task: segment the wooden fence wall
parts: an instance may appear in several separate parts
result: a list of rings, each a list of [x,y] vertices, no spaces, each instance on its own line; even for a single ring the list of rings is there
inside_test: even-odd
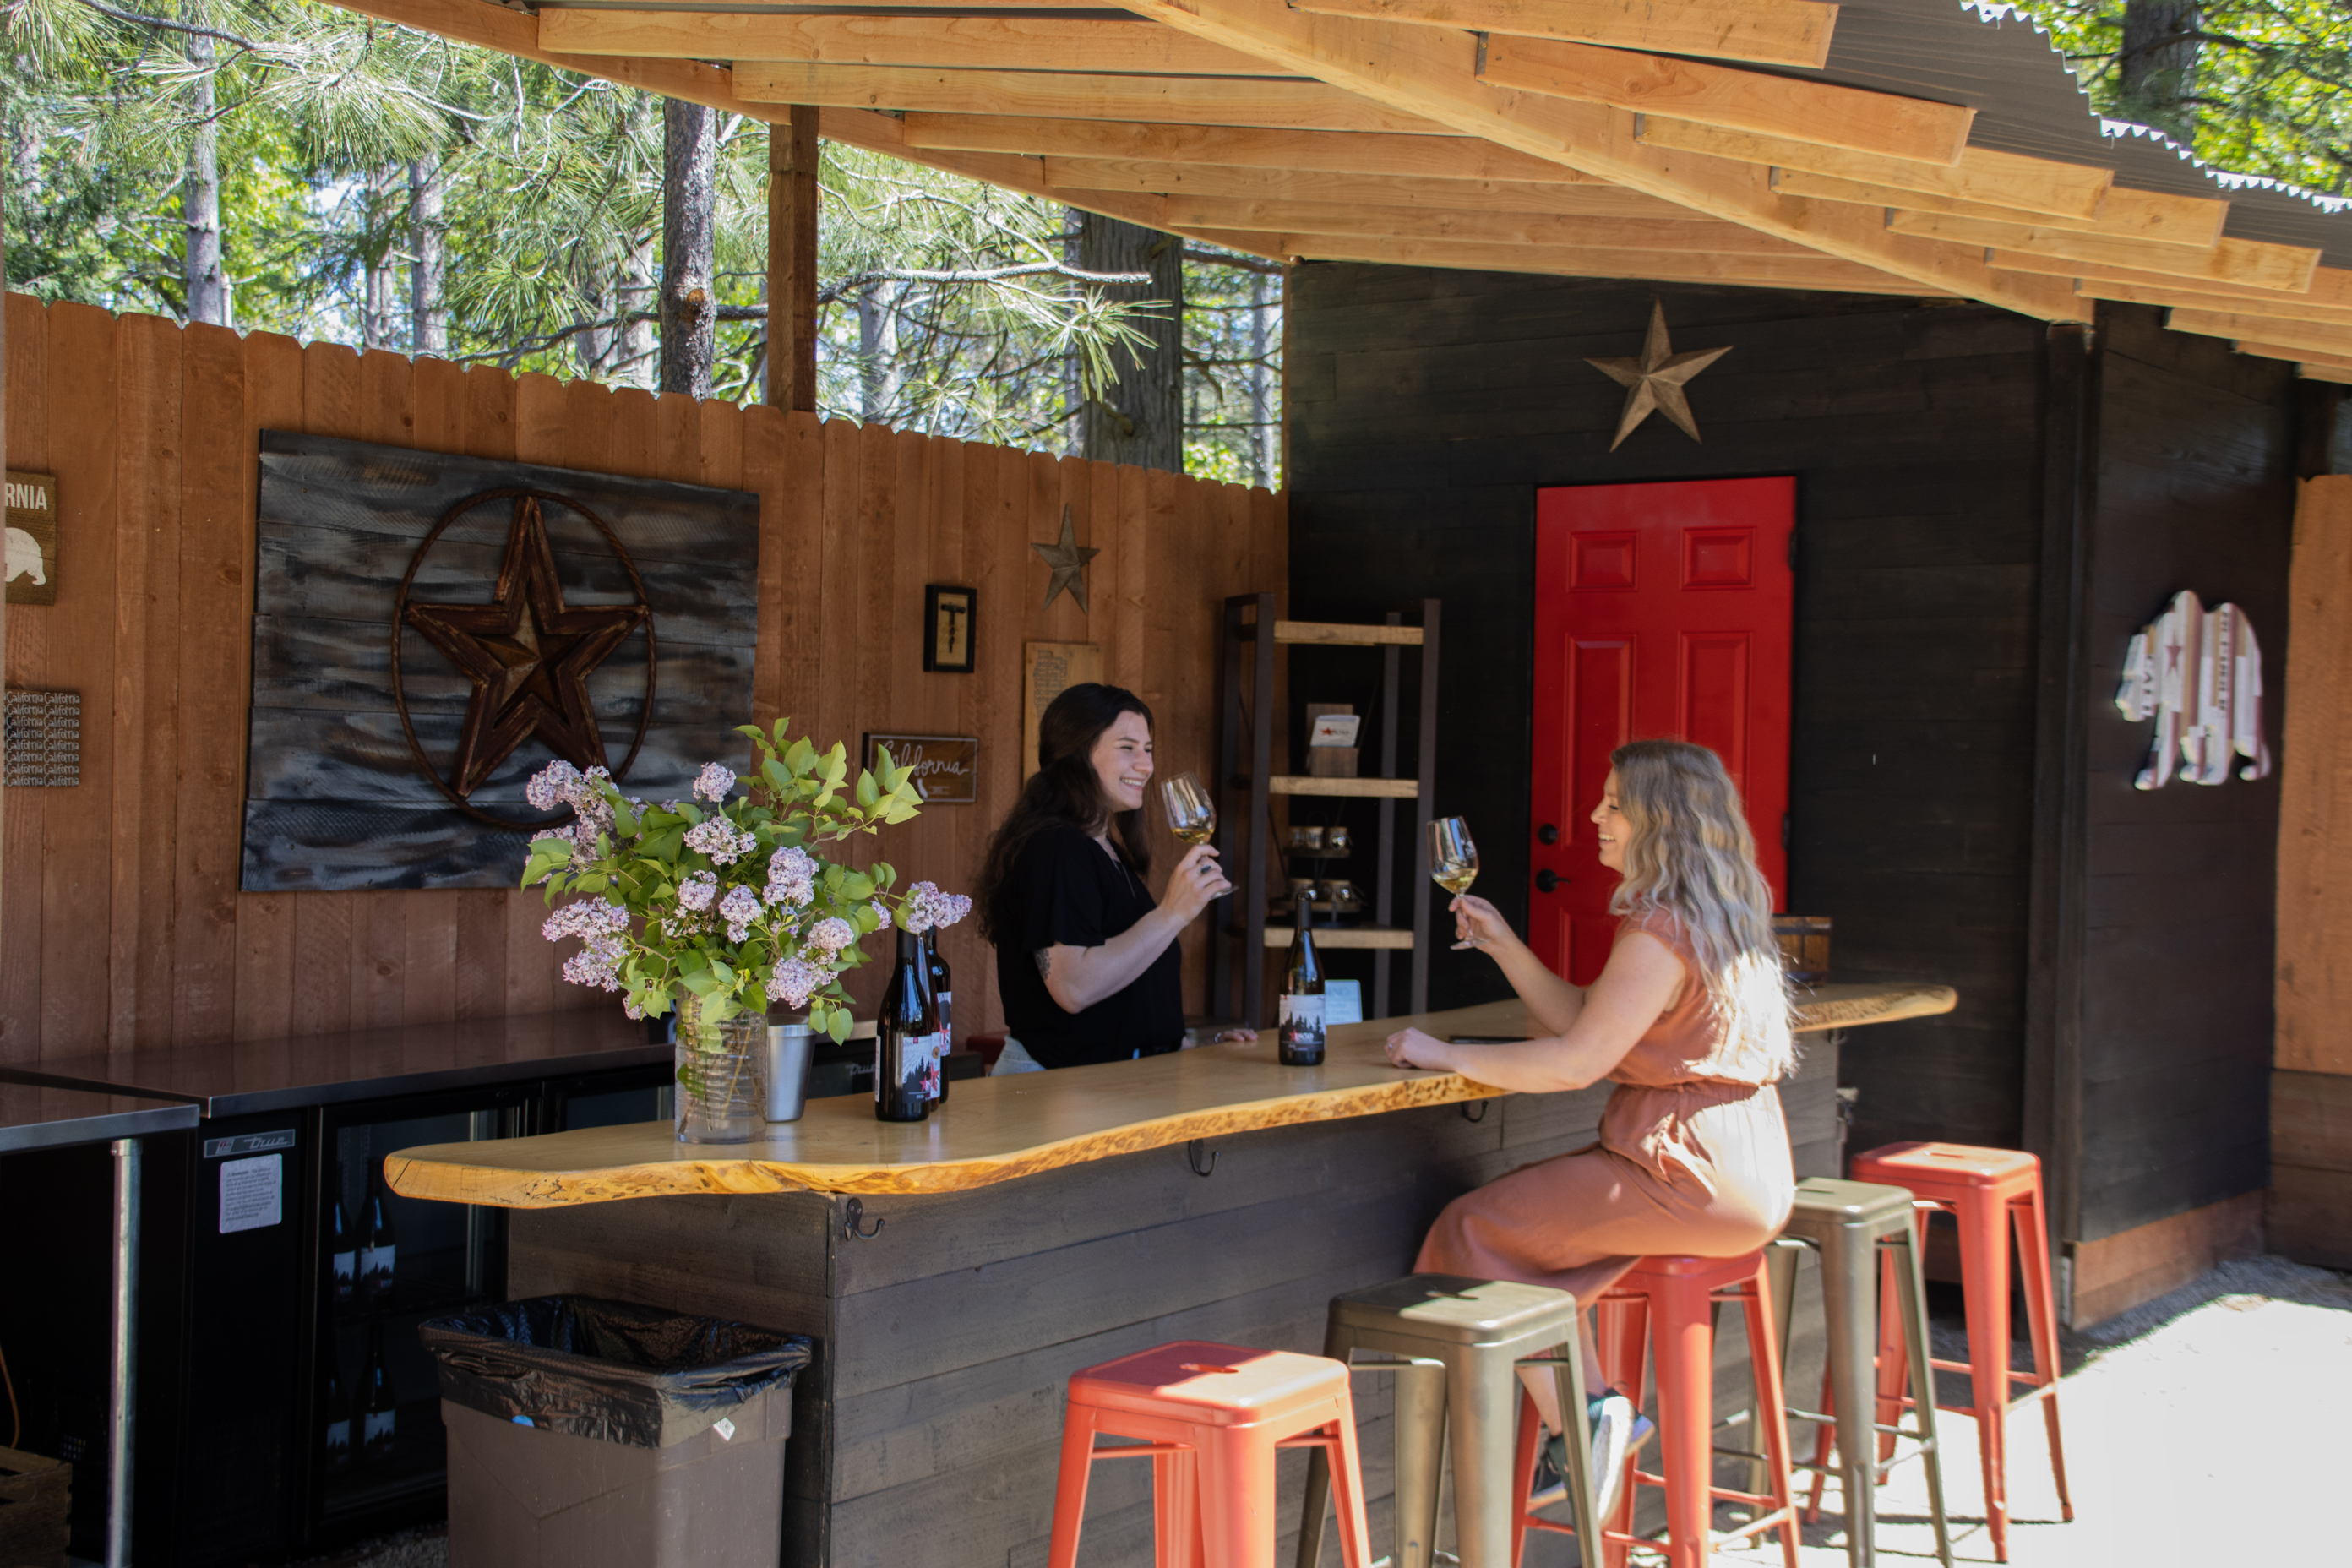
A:
[[[2333,1268],[2352,1268],[2352,476],[2323,476],[2304,481],[2298,500],[2286,664],[2277,902],[2276,1037],[2271,1100],[2272,1173],[2266,1220],[2272,1249]]]
[[[1285,500],[1264,491],[793,415],[316,344],[9,296],[5,326],[8,466],[58,476],[61,494],[57,604],[14,608],[5,621],[7,684],[84,694],[81,785],[8,792],[0,910],[0,1061],[26,1062],[105,1049],[261,1037],[611,1005],[560,982],[539,895],[502,890],[243,895],[237,889],[250,661],[257,433],[262,427],[757,491],[761,500],[756,719],[785,713],[824,743],[874,731],[973,734],[983,742],[979,805],[935,807],[878,845],[902,875],[968,889],[984,840],[1019,788],[1022,644],[1032,639],[1100,643],[1108,680],[1135,688],[1156,709],[1163,770],[1213,763],[1217,614],[1224,595],[1285,587]],[[977,588],[977,674],[923,674],[919,643],[925,583]],[[1041,612],[1048,570],[1029,546],[1055,540],[1065,503],[1091,546],[1091,614],[1065,596]],[[991,953],[967,924],[946,947],[972,1026],[998,1022]],[[1202,1002],[1204,932],[1187,939],[1188,1006]]]

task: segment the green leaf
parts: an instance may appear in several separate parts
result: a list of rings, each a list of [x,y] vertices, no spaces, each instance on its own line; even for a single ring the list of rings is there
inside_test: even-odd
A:
[[[855,792],[855,796],[860,808],[870,810],[875,807],[880,797],[879,792],[870,773],[861,769]]]
[[[848,1037],[852,1021],[846,1010],[835,1010],[829,1016],[828,1023],[824,1032],[836,1044],[845,1044]]]
[[[736,971],[723,961],[714,958],[709,962],[709,972],[721,985],[732,986],[738,978]]]
[[[681,983],[696,995],[707,997],[718,992],[723,987],[706,969],[682,974]]]
[[[845,876],[840,885],[841,894],[844,898],[862,902],[872,900],[876,891],[873,880],[864,874],[852,872]]]
[[[818,754],[805,736],[794,740],[784,754],[783,764],[795,777],[806,775]]]

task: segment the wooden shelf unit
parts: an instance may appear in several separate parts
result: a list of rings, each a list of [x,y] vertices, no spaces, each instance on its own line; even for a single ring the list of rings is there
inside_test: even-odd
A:
[[[1426,839],[1433,796],[1441,601],[1420,600],[1420,626],[1404,625],[1404,612],[1390,611],[1381,625],[1279,620],[1273,593],[1234,595],[1226,600],[1220,663],[1222,717],[1218,756],[1219,846],[1237,889],[1219,903],[1211,990],[1213,1003],[1255,1026],[1263,1022],[1266,948],[1288,945],[1292,930],[1267,918],[1268,875],[1277,854],[1270,802],[1276,795],[1376,801],[1377,825],[1369,846],[1376,865],[1368,924],[1314,928],[1318,945],[1337,950],[1369,950],[1374,954],[1370,1019],[1390,1016],[1391,954],[1410,952],[1409,1014],[1426,1010],[1432,903],[1419,887],[1428,875]],[[1348,780],[1274,773],[1274,650],[1279,646],[1355,647],[1380,653],[1382,668],[1379,712],[1364,716],[1378,725],[1377,773]],[[1418,650],[1420,689],[1414,775],[1398,774],[1402,657],[1408,648]],[[1411,845],[1411,926],[1391,925],[1398,896],[1396,810],[1399,801],[1414,802]],[[1229,834],[1234,823],[1246,823],[1246,865],[1237,865]],[[1234,895],[1245,900],[1241,910],[1231,908]]]

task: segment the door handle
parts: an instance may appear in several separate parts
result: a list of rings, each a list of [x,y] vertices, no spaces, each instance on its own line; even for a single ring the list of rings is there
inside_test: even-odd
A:
[[[1539,843],[1548,846],[1557,845],[1559,838],[1559,831],[1556,825],[1549,823],[1544,823],[1538,828],[1536,836]]]
[[[1549,868],[1538,870],[1535,876],[1535,884],[1538,891],[1549,893],[1555,890],[1559,883],[1559,879],[1555,872]]]

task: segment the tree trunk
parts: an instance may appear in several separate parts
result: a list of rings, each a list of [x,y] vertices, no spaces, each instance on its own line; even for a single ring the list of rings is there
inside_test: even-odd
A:
[[[879,281],[859,294],[856,306],[860,344],[861,417],[867,422],[886,422],[891,416],[898,388],[897,298],[898,289],[891,283]]]
[[[668,100],[665,101],[666,142],[660,307],[661,342],[659,390],[709,397],[715,351],[716,306],[713,290],[717,143],[717,111],[699,105]]]
[[[412,349],[415,354],[446,357],[448,347],[446,310],[444,299],[445,264],[442,175],[439,166],[413,161],[408,167],[410,215]]]
[[[184,284],[186,319],[190,321],[231,326],[232,304],[222,245],[216,111],[214,70],[217,59],[213,38],[200,35],[187,35],[187,58],[199,70],[191,82],[189,106],[193,124],[182,198],[184,230]],[[191,26],[207,26],[203,0],[189,0],[184,15]]]
[[[615,317],[647,308],[656,291],[653,241],[648,235],[631,247],[622,259],[617,275],[613,309]],[[654,384],[655,323],[642,321],[628,322],[618,330],[618,345],[606,363],[606,369],[625,378],[631,384],[650,389]]]
[[[2200,8],[2195,0],[2127,0],[2124,16],[2119,108],[2127,116],[2163,132],[2186,144],[2193,140],[2196,120],[2195,95],[2200,50]]]
[[[398,290],[394,236],[399,231],[393,216],[401,178],[397,165],[386,165],[373,170],[367,177],[365,233],[368,245],[362,329],[363,347],[374,351],[397,347],[394,331]]]
[[[1094,388],[1080,415],[1080,454],[1086,458],[1183,472],[1181,328],[1182,310],[1181,239],[1145,227],[1094,214],[1073,212],[1080,226],[1076,247],[1078,267],[1092,272],[1149,272],[1153,281],[1142,286],[1102,286],[1111,300],[1160,302],[1149,312],[1130,320],[1148,342],[1134,356],[1124,347],[1112,351],[1118,379],[1113,385]]]
[[[1267,274],[1255,271],[1251,272],[1251,348],[1254,361],[1249,371],[1248,382],[1253,422],[1251,439],[1254,483],[1271,488],[1276,463],[1274,456],[1276,431],[1272,424],[1274,401],[1271,367],[1266,363],[1268,345]]]

